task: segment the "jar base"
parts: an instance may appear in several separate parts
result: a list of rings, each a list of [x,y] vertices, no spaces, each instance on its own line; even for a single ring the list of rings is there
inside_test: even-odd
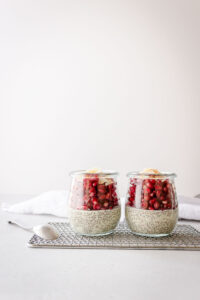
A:
[[[107,232],[103,233],[91,234],[81,233],[74,231],[74,228],[73,230],[77,235],[89,237],[94,237],[105,236],[113,233],[114,231],[115,230],[111,230]]]
[[[133,234],[140,236],[147,237],[151,237],[156,238],[169,236],[171,233],[167,233],[155,234],[147,234],[135,232],[132,231]]]

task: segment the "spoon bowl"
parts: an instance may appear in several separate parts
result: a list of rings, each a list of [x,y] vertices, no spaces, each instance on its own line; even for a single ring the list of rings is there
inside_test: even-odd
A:
[[[48,224],[43,224],[45,225],[38,225],[33,227],[33,232],[40,237],[44,239],[46,239],[53,240],[58,238],[59,236],[59,235],[56,229],[52,226]]]
[[[35,234],[41,238],[43,239],[54,240],[58,238],[59,237],[59,233],[58,232],[54,227],[49,224],[43,224],[32,227],[28,227],[23,225],[18,222],[14,221],[8,221],[8,225],[9,224],[15,225],[27,231],[29,231]]]

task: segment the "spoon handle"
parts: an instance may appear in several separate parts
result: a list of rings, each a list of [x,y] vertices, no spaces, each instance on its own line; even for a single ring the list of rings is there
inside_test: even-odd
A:
[[[10,221],[9,219],[8,224],[15,225],[21,228],[30,232],[33,232],[31,227],[27,227],[14,221]]]

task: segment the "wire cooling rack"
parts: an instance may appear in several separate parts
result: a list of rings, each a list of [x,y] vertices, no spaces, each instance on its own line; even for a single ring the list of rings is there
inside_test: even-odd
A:
[[[162,237],[156,238],[146,237],[135,235],[129,230],[125,222],[119,224],[114,233],[106,236],[94,237],[81,236],[73,232],[69,224],[70,223],[64,223],[52,222],[51,224],[56,228],[60,235],[58,239],[54,240],[46,240],[41,238],[36,235],[33,236],[28,243],[28,247],[39,248],[57,248],[80,249],[145,249],[172,250],[200,250],[200,232],[191,225],[177,225],[177,226],[172,234],[166,237]]]

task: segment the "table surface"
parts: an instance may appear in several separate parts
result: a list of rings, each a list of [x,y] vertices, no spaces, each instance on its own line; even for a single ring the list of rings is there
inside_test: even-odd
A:
[[[28,248],[26,245],[32,234],[14,226],[7,224],[8,219],[17,219],[32,225],[40,224],[45,222],[54,221],[62,221],[65,219],[49,216],[22,215],[10,214],[0,211],[0,234],[1,238],[0,257],[0,298],[3,300],[11,299],[16,300],[30,300],[34,299],[41,300],[45,299],[50,300],[73,300],[88,300],[111,299],[115,300],[122,299],[135,300],[146,299],[194,299],[192,300],[200,299],[199,281],[200,269],[200,251],[144,250],[106,250],[50,249],[38,249]],[[0,202],[4,201],[6,202],[13,203],[27,199],[27,196],[18,196],[0,195]],[[193,224],[196,228],[200,227],[200,222],[187,222],[187,224]]]

